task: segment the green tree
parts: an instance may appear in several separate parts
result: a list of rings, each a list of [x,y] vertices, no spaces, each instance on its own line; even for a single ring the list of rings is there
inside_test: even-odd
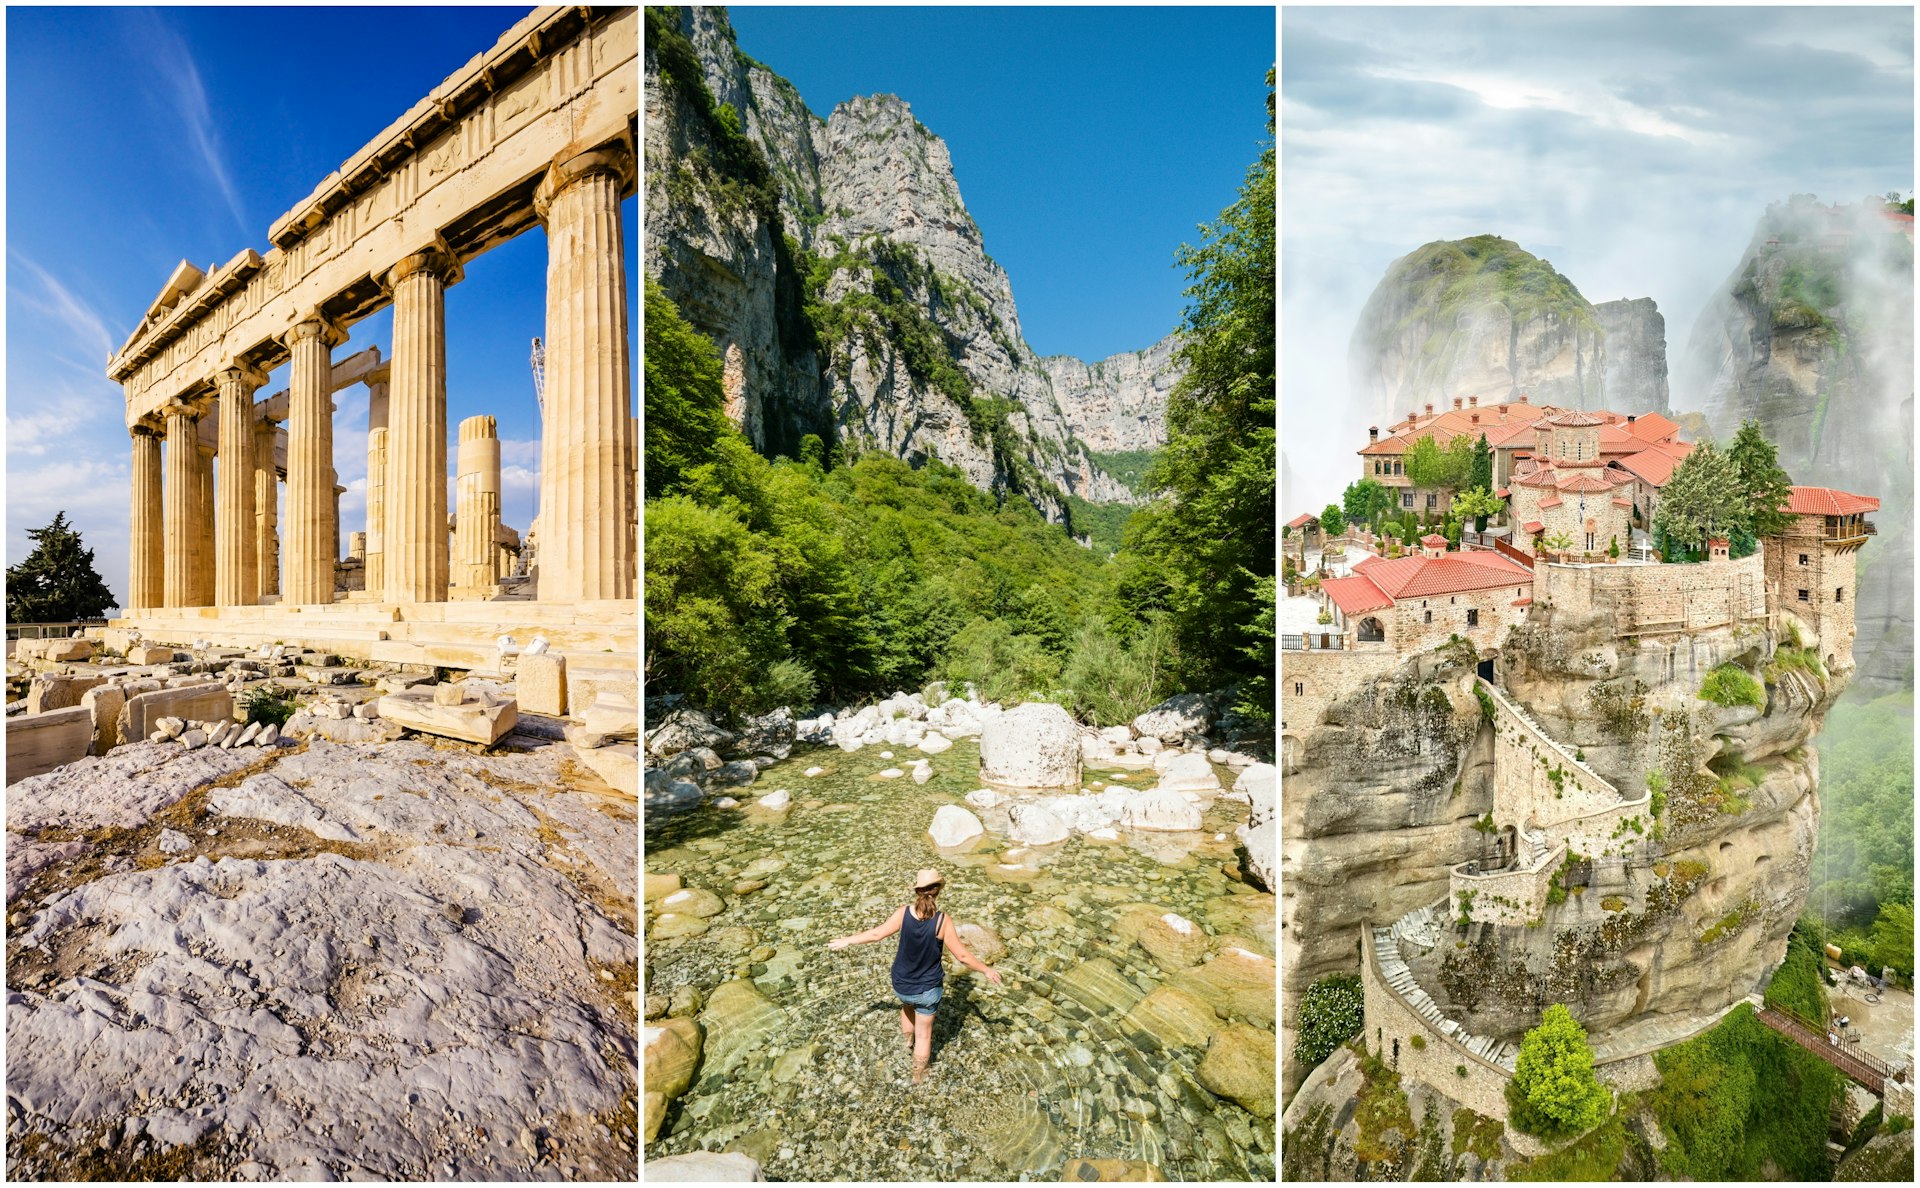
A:
[[[719,443],[734,431],[725,413],[721,358],[712,341],[684,321],[676,306],[651,276],[645,277],[644,324],[645,494],[648,499],[673,492],[681,485],[688,470],[713,460]]]
[[[1392,492],[1383,484],[1369,476],[1351,484],[1346,488],[1342,498],[1342,509],[1348,524],[1361,523],[1377,526],[1385,515],[1392,509],[1394,501]]]
[[[1882,903],[1871,932],[1873,960],[1878,964],[1891,967],[1901,976],[1911,981],[1914,971],[1914,918],[1912,904]]]
[[[1789,497],[1790,478],[1778,462],[1776,448],[1765,436],[1757,420],[1748,419],[1741,425],[1727,451],[1727,456],[1738,476],[1739,487],[1745,502],[1746,514],[1744,529],[1759,537],[1775,535],[1790,526],[1794,517],[1783,509]]]
[[[7,617],[11,623],[53,623],[100,618],[116,604],[114,595],[94,569],[92,550],[84,547],[80,534],[69,526],[62,510],[46,527],[26,531],[35,546],[23,562],[6,570]]]
[[[1324,509],[1320,517],[1322,528],[1328,537],[1339,536],[1345,534],[1347,527],[1347,523],[1341,507],[1335,504],[1328,504]]]
[[[1431,435],[1423,435],[1408,446],[1404,459],[1405,473],[1414,487],[1458,490],[1469,485],[1474,476],[1476,449],[1475,441],[1465,435],[1456,436],[1444,447],[1440,446]]]
[[[1272,676],[1275,660],[1261,633],[1262,587],[1257,575],[1271,575],[1276,542],[1273,506],[1276,471],[1274,411],[1276,282],[1274,104],[1269,72],[1268,139],[1240,188],[1238,200],[1202,229],[1202,245],[1181,247],[1176,258],[1190,276],[1179,357],[1187,370],[1168,399],[1168,442],[1150,471],[1148,483],[1165,506],[1142,519],[1133,540],[1160,575],[1157,596],[1170,611],[1189,685],[1202,687]]]
[[[1452,508],[1454,513],[1466,517],[1472,517],[1475,521],[1475,532],[1485,532],[1489,517],[1501,513],[1506,503],[1482,486],[1462,492],[1453,499]]]
[[[1660,1156],[1660,1164],[1671,1172],[1699,1180],[1730,1179],[1741,1151],[1755,1088],[1755,1072],[1740,1050],[1737,1031],[1717,1028],[1698,1039],[1654,1054],[1662,1082],[1653,1092],[1653,1107],[1668,1141]]]
[[[1474,446],[1474,460],[1468,482],[1470,487],[1492,492],[1494,485],[1494,453],[1484,433],[1479,436]]]
[[[1747,528],[1747,495],[1742,486],[1740,474],[1730,459],[1710,443],[1702,443],[1674,469],[1655,515],[1655,526],[1671,541],[1695,553],[1703,551],[1706,539],[1728,536],[1735,528]]]
[[[1593,1056],[1585,1032],[1563,1004],[1549,1005],[1538,1026],[1525,1033],[1512,1079],[1507,1088],[1511,1122],[1522,1131],[1549,1139],[1565,1138],[1586,1131],[1605,1117],[1610,1097],[1593,1073]]]
[[[1318,979],[1310,985],[1302,996],[1299,1010],[1295,1060],[1306,1069],[1317,1066],[1341,1046],[1360,1032],[1363,1025],[1363,993],[1359,978],[1349,974],[1334,974]]]

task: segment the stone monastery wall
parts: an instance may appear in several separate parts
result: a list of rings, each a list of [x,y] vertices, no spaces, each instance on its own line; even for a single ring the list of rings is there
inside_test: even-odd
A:
[[[1450,1098],[1482,1114],[1506,1122],[1509,1113],[1504,1090],[1509,1077],[1504,1069],[1472,1052],[1423,1017],[1389,987],[1378,964],[1371,927],[1361,925],[1362,960],[1361,971],[1366,1043],[1391,1056],[1398,1041],[1398,1068],[1401,1074],[1443,1088]],[[1425,1047],[1417,1049],[1411,1041],[1419,1035]],[[1469,1075],[1461,1077],[1457,1069],[1464,1067]]]
[[[1611,612],[1619,635],[1632,635],[1705,631],[1719,627],[1764,621],[1768,617],[1763,551],[1735,560],[1686,564],[1623,565],[1543,564],[1535,569],[1535,600],[1578,614]]]
[[[1303,740],[1319,724],[1328,707],[1363,691],[1379,677],[1393,670],[1401,659],[1394,649],[1385,646],[1351,651],[1281,651],[1282,772],[1291,772],[1304,760]]]

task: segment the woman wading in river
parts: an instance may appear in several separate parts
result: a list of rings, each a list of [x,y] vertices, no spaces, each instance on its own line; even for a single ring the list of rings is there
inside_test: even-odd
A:
[[[830,941],[827,948],[837,951],[854,944],[875,942],[899,932],[900,939],[891,970],[892,988],[902,1004],[900,1022],[903,1036],[908,1040],[913,1060],[912,1083],[919,1084],[924,1080],[930,1053],[932,1028],[944,985],[943,946],[962,964],[985,975],[996,986],[1003,982],[1000,974],[974,956],[960,940],[950,916],[936,910],[935,902],[944,884],[937,870],[926,868],[919,871],[913,882],[914,902],[895,911],[885,922],[866,931]]]

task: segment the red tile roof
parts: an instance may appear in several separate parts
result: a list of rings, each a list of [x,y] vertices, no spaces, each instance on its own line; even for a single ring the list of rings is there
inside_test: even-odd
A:
[[[1651,413],[1638,417],[1631,425],[1627,426],[1627,431],[1637,437],[1649,442],[1666,440],[1681,427],[1677,423],[1659,413]]]
[[[1430,533],[1420,538],[1420,543],[1424,546],[1436,548],[1444,548],[1448,542],[1444,535],[1436,533]]]
[[[1390,607],[1394,601],[1368,578],[1356,575],[1347,577],[1324,579],[1321,589],[1345,615],[1351,616]]]
[[[1792,486],[1784,510],[1803,515],[1841,516],[1876,511],[1880,508],[1880,499],[1824,487]]]
[[[1563,501],[1556,492],[1541,500],[1539,506],[1544,509],[1558,507],[1562,505]]]
[[[1582,411],[1570,411],[1547,417],[1548,423],[1554,426],[1566,428],[1599,426],[1606,423],[1606,418]]]
[[[1299,528],[1309,523],[1317,523],[1319,518],[1311,513],[1304,513],[1287,522],[1287,528]]]
[[[1561,478],[1557,483],[1558,490],[1569,493],[1599,493],[1610,492],[1616,487],[1632,481],[1627,476],[1621,475],[1616,479],[1605,477],[1600,473],[1582,471]]]
[[[1363,576],[1393,600],[1452,594],[1509,585],[1531,584],[1532,576],[1528,570],[1492,551],[1475,550],[1432,557],[1421,554],[1389,560],[1375,557],[1356,565],[1356,576]]]
[[[1523,530],[1532,535],[1537,535],[1543,530],[1544,526],[1542,522],[1536,520],[1527,522],[1522,525]]]

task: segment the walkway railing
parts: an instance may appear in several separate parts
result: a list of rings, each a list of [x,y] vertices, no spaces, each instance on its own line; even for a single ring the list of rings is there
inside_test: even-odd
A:
[[[1335,651],[1346,650],[1346,639],[1343,634],[1336,632],[1320,632],[1308,634],[1282,634],[1281,639],[1281,647],[1283,651]]]
[[[1763,1007],[1757,1015],[1764,1024],[1831,1064],[1844,1074],[1878,1095],[1883,1094],[1885,1082],[1893,1076],[1893,1070],[1882,1061],[1854,1048],[1836,1044],[1799,1019],[1771,1007]]]
[[[9,640],[59,638],[69,638],[74,631],[90,627],[102,627],[107,625],[107,619],[91,619],[59,623],[7,624],[5,638]]]

